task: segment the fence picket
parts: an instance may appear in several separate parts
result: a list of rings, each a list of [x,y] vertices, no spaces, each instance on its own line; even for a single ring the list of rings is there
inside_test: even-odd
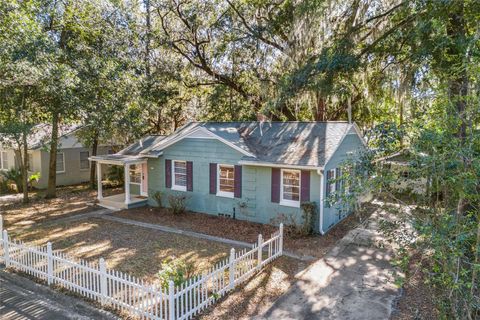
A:
[[[281,224],[278,232],[273,233],[270,239],[264,240],[262,236],[258,235],[258,242],[252,245],[251,249],[245,249],[237,251],[232,247],[229,257],[214,264],[208,271],[190,278],[178,286],[174,285],[173,281],[169,281],[168,287],[150,285],[143,280],[117,270],[107,269],[104,258],[94,264],[82,259],[73,259],[63,252],[54,251],[50,242],[45,246],[40,247],[27,245],[20,241],[9,238],[7,230],[3,230],[0,237],[0,262],[4,262],[7,267],[12,267],[31,275],[47,281],[48,285],[57,284],[67,289],[99,302],[103,305],[110,304],[113,308],[123,311],[127,310],[143,319],[165,320],[184,319],[190,319],[204,309],[257,272],[264,266],[283,254],[283,224]],[[3,221],[0,214],[0,226]],[[263,256],[266,250],[267,256]]]

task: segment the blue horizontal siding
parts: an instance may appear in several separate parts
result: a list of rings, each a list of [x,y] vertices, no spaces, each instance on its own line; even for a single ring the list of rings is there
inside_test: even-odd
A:
[[[209,163],[216,163],[236,165],[241,160],[243,154],[219,141],[214,139],[186,138],[165,149],[161,158],[148,160],[148,169],[149,195],[159,190],[163,195],[163,204],[168,206],[168,195],[187,195],[187,208],[193,211],[215,215],[224,214],[233,215],[234,210],[237,219],[269,224],[281,215],[290,215],[300,224],[302,220],[302,212],[300,208],[289,207],[271,202],[271,168],[265,167],[243,166],[242,179],[242,198],[227,198],[209,194]],[[165,159],[193,161],[193,192],[174,191],[165,187]],[[310,199],[318,204],[320,196],[319,188],[320,184],[319,177],[315,170],[310,172]],[[150,196],[149,205],[157,205]]]
[[[341,144],[326,165],[324,169],[324,176],[325,176],[323,188],[324,192],[323,195],[323,199],[326,199],[327,181],[326,177],[327,175],[327,171],[341,166],[345,161],[359,156],[360,152],[364,150],[365,148],[361,140],[358,135],[353,133],[346,136]],[[339,206],[331,205],[333,206],[326,206],[326,200],[324,200],[323,207],[323,231],[326,232],[347,216],[345,214],[341,214]],[[351,213],[350,209],[347,215]],[[350,156],[349,153],[353,153]]]

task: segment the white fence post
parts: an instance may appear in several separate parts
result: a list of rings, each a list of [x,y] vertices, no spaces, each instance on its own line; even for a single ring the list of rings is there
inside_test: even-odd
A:
[[[175,320],[175,303],[174,299],[175,291],[174,283],[171,279],[169,282],[168,293],[169,309],[168,307],[169,313],[169,320]]]
[[[235,250],[236,249],[232,248],[230,253],[229,266],[229,290],[233,290],[235,286],[234,284],[235,278]]]
[[[280,237],[279,242],[279,251],[280,255],[283,255],[283,239],[284,227],[283,223],[280,224],[279,237]]]
[[[105,306],[107,294],[107,284],[106,271],[106,267],[105,260],[102,258],[101,257],[99,261],[100,277],[100,286],[101,300],[101,304]]]
[[[263,238],[261,234],[259,234],[258,237],[258,260],[257,269],[260,270],[262,265],[263,246]]]
[[[3,231],[3,217],[4,216],[0,215],[0,232]]]
[[[8,267],[10,266],[9,251],[9,242],[7,230],[3,230],[3,242],[4,254],[4,258],[5,266]]]
[[[47,244],[47,281],[48,285],[51,285],[53,281],[53,254],[52,245],[49,241]]]

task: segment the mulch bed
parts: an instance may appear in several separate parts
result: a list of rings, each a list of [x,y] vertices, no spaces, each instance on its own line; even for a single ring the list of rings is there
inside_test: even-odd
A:
[[[257,242],[258,234],[262,234],[266,240],[274,232],[278,230],[278,227],[241,220],[234,220],[229,218],[200,213],[188,212],[178,215],[172,214],[169,209],[164,208],[144,207],[118,211],[112,215],[124,218],[186,230],[251,243]],[[332,229],[325,235],[295,236],[287,234],[284,239],[284,248],[299,255],[308,256],[319,257],[323,256],[334,243],[345,235],[350,230],[358,224],[356,217],[350,216]]]

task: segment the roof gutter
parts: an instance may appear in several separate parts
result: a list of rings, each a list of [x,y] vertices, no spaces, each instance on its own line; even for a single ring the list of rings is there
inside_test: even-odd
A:
[[[237,163],[241,165],[254,166],[268,167],[283,168],[295,169],[304,170],[317,170],[317,174],[319,170],[323,170],[323,167],[310,166],[294,165],[284,164],[280,164],[265,162],[253,161],[245,160],[241,160]]]

